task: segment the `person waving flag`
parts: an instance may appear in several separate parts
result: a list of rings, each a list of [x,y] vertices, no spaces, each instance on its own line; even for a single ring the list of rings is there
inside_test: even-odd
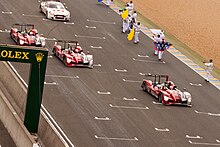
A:
[[[130,42],[133,38],[134,36],[134,29],[133,27],[130,31],[130,32],[127,37],[127,38]]]
[[[165,42],[164,38],[161,42],[157,42],[156,44],[156,48],[158,51],[158,60],[160,61],[162,58],[162,54],[163,56],[164,51],[170,48],[171,45],[172,47],[172,44],[168,42]]]
[[[128,9],[126,9],[122,12],[121,16],[123,20],[127,18],[128,16]]]

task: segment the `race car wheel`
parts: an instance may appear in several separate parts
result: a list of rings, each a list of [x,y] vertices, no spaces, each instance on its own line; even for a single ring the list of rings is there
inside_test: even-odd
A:
[[[49,19],[49,14],[47,10],[46,14],[46,18]]]
[[[158,98],[159,103],[162,103],[162,99],[163,95],[162,93],[159,93]]]
[[[63,58],[63,62],[65,65],[66,67],[67,65],[67,57],[64,56]]]
[[[18,37],[17,41],[17,45],[20,45],[20,39]]]
[[[56,55],[55,48],[53,48],[52,52],[55,56]]]
[[[147,87],[145,82],[143,82],[141,87],[143,88],[143,91],[148,92],[148,87]]]
[[[10,36],[13,40],[12,32],[11,30],[10,32]]]

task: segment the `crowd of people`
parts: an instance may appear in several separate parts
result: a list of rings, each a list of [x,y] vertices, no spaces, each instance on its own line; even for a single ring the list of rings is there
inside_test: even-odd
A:
[[[122,33],[128,33],[128,40],[133,40],[134,43],[137,44],[139,43],[139,36],[141,29],[141,23],[137,21],[137,13],[138,12],[134,11],[134,5],[133,1],[129,1],[131,2],[126,3],[125,8],[120,9],[119,12],[122,18]],[[163,30],[159,30],[155,32],[153,32],[154,46],[154,54],[158,56],[158,58],[159,62],[162,58],[164,51],[169,48],[172,44],[168,42],[165,41],[165,37],[164,32]]]
[[[140,22],[137,22],[137,13],[138,12],[134,11],[134,5],[133,1],[129,1],[131,2],[126,3],[125,8],[124,8],[120,10],[119,11],[120,14],[122,18],[122,33],[126,33],[126,32],[130,34],[131,33],[133,34],[129,35],[128,40],[133,40],[134,43],[137,44],[139,43],[139,35],[141,30],[140,27]]]
[[[139,36],[141,29],[141,23],[137,21],[137,13],[138,12],[134,11],[134,5],[133,1],[132,1],[125,3],[125,7],[119,10],[119,14],[122,18],[122,33],[128,33],[128,40],[133,40],[134,43],[137,44],[139,43]],[[153,29],[152,34],[153,32],[153,37],[152,35],[154,46],[154,55],[158,56],[158,60],[161,62],[164,51],[168,49],[172,44],[166,41],[165,40],[164,30],[159,30]],[[213,63],[211,58],[210,61],[206,63],[204,61],[206,68],[206,76],[205,81],[208,82],[213,68]],[[109,6],[113,0],[107,0],[107,6]]]

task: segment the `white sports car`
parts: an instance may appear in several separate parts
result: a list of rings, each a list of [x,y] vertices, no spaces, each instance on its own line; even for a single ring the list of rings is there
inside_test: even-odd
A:
[[[57,1],[53,0],[55,1],[45,1],[41,2],[40,7],[41,12],[45,14],[47,19],[58,20],[70,21],[70,12],[67,10],[66,10],[64,6],[61,2]]]

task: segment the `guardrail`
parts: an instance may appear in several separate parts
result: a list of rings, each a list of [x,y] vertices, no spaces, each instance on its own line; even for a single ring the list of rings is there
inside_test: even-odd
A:
[[[66,147],[74,147],[73,143],[70,140],[63,131],[46,109],[42,103],[41,105],[41,114],[45,119],[49,125],[50,125],[53,130],[57,135],[62,142],[65,146]],[[28,85],[27,84],[18,73],[15,68],[14,68],[10,62],[7,62],[10,67],[20,80],[25,87],[28,88]],[[40,128],[42,127],[40,126],[39,127],[39,134],[41,138],[41,136],[41,132],[44,132],[45,133],[44,129],[42,128],[42,131]],[[42,138],[40,139],[42,139],[43,143],[44,141],[44,139]],[[41,122],[42,121],[40,118],[40,122]],[[51,143],[53,143],[54,144],[53,140]],[[48,139],[45,140],[46,141],[48,141]],[[52,146],[55,147],[55,145]],[[40,125],[41,125],[40,123],[39,124]],[[59,145],[58,147],[60,147]]]
[[[27,95],[27,88],[28,86],[15,69],[11,64],[10,62],[1,62],[0,65],[2,69],[2,71],[0,74],[1,78],[1,82],[4,84],[4,88],[7,89],[9,94],[5,97],[10,97],[9,99],[9,103],[11,103],[15,109],[15,111],[20,119],[21,120],[25,119],[24,118],[25,103]],[[70,140],[56,122],[43,105],[41,105],[41,113],[37,137],[39,137],[39,140],[42,141],[42,146],[51,147],[74,147],[73,143]],[[41,146],[39,143],[33,143],[33,147],[37,147]],[[16,137],[15,136],[14,138],[12,134],[11,135],[14,141],[16,140],[18,141]],[[26,135],[30,135],[30,134],[27,130],[28,134]],[[21,147],[26,147],[23,145],[21,145]],[[34,138],[32,135],[32,139]]]

